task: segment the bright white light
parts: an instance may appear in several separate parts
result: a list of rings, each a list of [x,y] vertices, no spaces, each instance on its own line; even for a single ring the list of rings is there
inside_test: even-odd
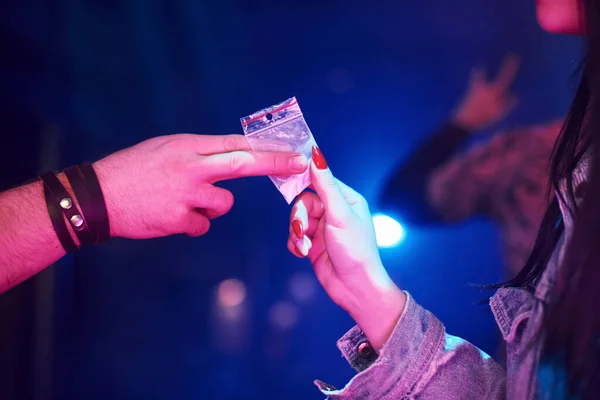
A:
[[[372,220],[375,228],[377,243],[379,247],[392,247],[400,243],[405,237],[405,232],[401,224],[394,219],[386,215],[378,214],[373,216]]]

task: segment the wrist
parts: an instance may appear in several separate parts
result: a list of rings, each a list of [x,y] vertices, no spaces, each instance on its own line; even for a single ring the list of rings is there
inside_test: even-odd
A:
[[[386,272],[385,276],[377,279],[366,279],[362,285],[354,291],[355,304],[347,309],[350,315],[366,335],[374,349],[379,352],[390,336],[404,310],[406,299],[406,295],[391,279]]]

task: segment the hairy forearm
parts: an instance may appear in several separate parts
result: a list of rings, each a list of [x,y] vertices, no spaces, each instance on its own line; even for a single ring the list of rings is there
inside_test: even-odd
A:
[[[0,293],[5,291],[29,278],[66,255],[53,228],[47,209],[43,191],[43,183],[39,181],[0,193]],[[70,192],[70,187],[62,175],[58,177]]]

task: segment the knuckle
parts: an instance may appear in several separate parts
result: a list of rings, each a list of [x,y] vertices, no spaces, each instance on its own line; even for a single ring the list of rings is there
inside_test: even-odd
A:
[[[357,202],[365,205],[368,206],[368,202],[364,196],[359,193],[356,193],[357,198]]]
[[[190,135],[186,134],[176,134],[172,135],[166,136],[167,139],[163,142],[162,141],[162,146],[175,150],[179,150],[185,148],[189,148],[190,144]]]
[[[232,152],[240,148],[240,147],[242,140],[246,140],[240,135],[231,134],[233,135],[226,135],[223,139],[223,147],[226,153],[227,152]]]
[[[171,227],[170,231],[173,233],[189,233],[190,225],[190,211],[185,207],[174,207],[173,213],[169,224]]]
[[[303,205],[310,201],[315,199],[319,199],[317,194],[310,192],[304,191],[306,192],[303,192],[299,195],[294,203],[294,207],[296,208],[301,205]]]
[[[334,176],[330,176],[325,180],[325,184],[329,187],[333,188],[337,187],[337,183],[333,177]]]
[[[209,195],[209,201],[213,206],[216,210],[229,210],[232,206],[234,201],[233,196],[230,191],[224,190],[213,190]]]
[[[207,206],[209,205],[213,205],[218,202],[218,194],[216,190],[209,188],[207,191],[205,188],[203,195],[206,201]]]
[[[184,221],[188,218],[189,210],[185,207],[179,204],[178,204],[173,208],[173,212],[174,220],[179,223],[180,223]]]
[[[243,153],[233,153],[229,158],[229,169],[233,172],[239,172],[243,169],[245,162],[244,158]]]
[[[283,171],[287,168],[288,164],[287,159],[288,161],[288,156],[281,154],[269,154],[270,157],[271,155],[271,165],[274,171]]]

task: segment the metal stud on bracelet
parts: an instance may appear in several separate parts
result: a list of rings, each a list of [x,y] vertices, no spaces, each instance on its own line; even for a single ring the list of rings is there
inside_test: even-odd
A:
[[[71,237],[66,223],[63,217],[63,213],[58,203],[56,202],[54,197],[48,186],[44,183],[44,194],[51,222],[60,242],[66,253],[74,253],[78,248],[77,246]]]
[[[73,203],[72,202],[71,198],[66,197],[61,200],[59,204],[60,204],[61,208],[67,210],[71,208]]]
[[[61,211],[73,228],[81,246],[89,245],[94,243],[91,233],[83,215],[74,202],[73,198],[67,191],[53,171],[49,171],[40,176],[49,191],[49,198],[46,200],[54,203],[57,209]]]
[[[81,215],[77,214],[74,214],[70,219],[70,221],[74,228],[78,229],[82,229],[83,228],[84,220]]]

